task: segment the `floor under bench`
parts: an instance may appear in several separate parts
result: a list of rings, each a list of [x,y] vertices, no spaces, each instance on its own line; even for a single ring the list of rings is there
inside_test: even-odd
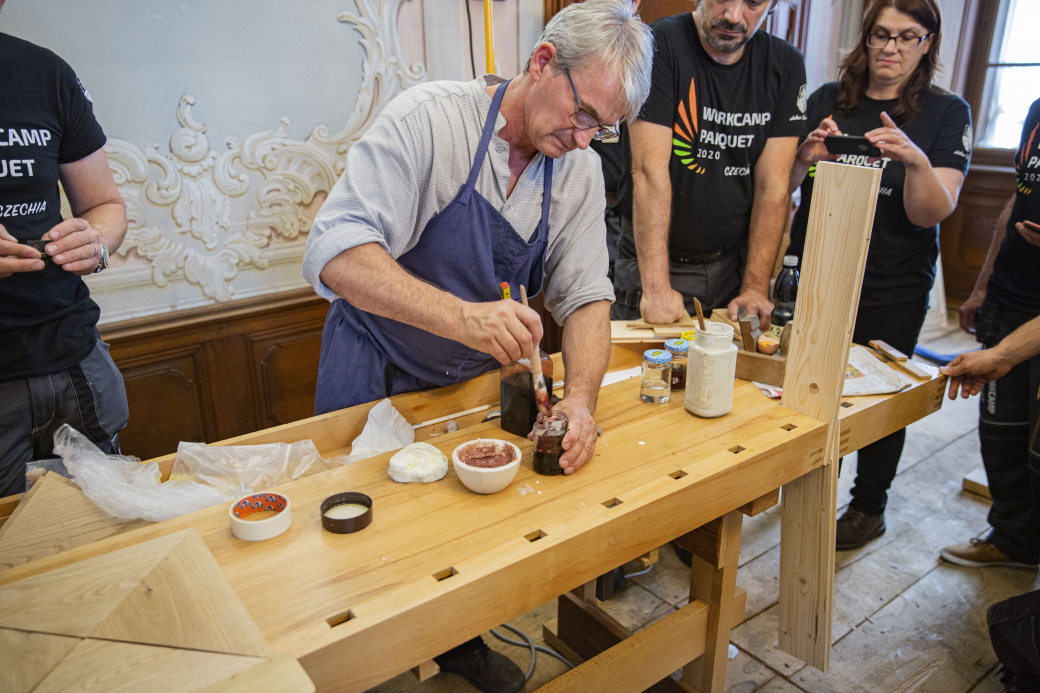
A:
[[[728,663],[726,691],[737,693],[850,693],[854,692],[945,693],[995,693],[1002,690],[995,675],[996,662],[984,623],[987,605],[1033,588],[1036,573],[1011,569],[968,570],[945,563],[938,557],[940,547],[986,533],[988,502],[961,490],[962,476],[981,465],[977,431],[978,403],[976,399],[945,402],[940,412],[910,426],[900,469],[889,500],[886,535],[859,550],[836,554],[834,641],[830,672],[822,674],[780,651],[776,646],[780,531],[778,506],[758,516],[744,519],[738,584],[747,590],[746,620],[731,633],[739,654]],[[627,589],[601,606],[628,628],[639,629],[686,605],[690,570],[680,563],[670,547],[663,547],[658,562],[648,574],[629,579]],[[443,673],[421,683],[409,672],[372,689],[378,693],[460,693],[474,690],[457,677]],[[510,621],[543,646],[543,624],[557,617],[555,599]],[[531,691],[566,671],[563,663],[539,653],[536,671],[526,690]],[[848,502],[857,459],[855,454],[846,458],[839,482],[839,514]],[[949,351],[953,345],[970,346],[970,337],[954,327],[925,341]],[[528,651],[502,643],[488,633],[483,637],[495,649],[512,658],[525,672],[529,662]]]

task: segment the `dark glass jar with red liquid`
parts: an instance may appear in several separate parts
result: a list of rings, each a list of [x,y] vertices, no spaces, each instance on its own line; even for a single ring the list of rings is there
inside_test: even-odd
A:
[[[533,468],[537,473],[545,475],[556,475],[564,473],[559,463],[560,458],[563,453],[562,444],[568,428],[567,416],[561,411],[554,411],[549,415],[539,414],[533,429],[534,436],[533,447]]]
[[[538,415],[529,359],[524,359],[501,367],[501,429],[525,438],[532,430]],[[553,391],[553,363],[551,357],[545,352],[540,350],[543,379],[550,397]]]

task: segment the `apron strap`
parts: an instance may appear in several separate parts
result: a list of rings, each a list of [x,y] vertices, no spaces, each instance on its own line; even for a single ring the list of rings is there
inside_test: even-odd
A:
[[[554,159],[545,155],[544,160],[545,160],[543,172],[543,192],[542,215],[539,225],[538,234],[540,239],[546,240],[548,235],[550,206],[551,198],[552,179]]]
[[[484,161],[490,140],[494,133],[494,129],[502,100],[511,79],[500,85],[493,95],[492,102],[484,126],[482,135],[466,185],[467,193],[474,190],[478,175]]]

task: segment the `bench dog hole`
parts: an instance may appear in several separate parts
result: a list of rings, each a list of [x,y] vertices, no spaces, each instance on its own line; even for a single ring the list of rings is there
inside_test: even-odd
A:
[[[738,445],[728,449],[728,451],[734,454],[737,454],[744,451],[746,448]]]
[[[533,542],[548,535],[545,532],[539,529],[529,534],[525,535],[525,540],[526,538],[529,542]]]
[[[612,508],[620,505],[623,501],[617,498],[613,498],[609,500],[602,503],[607,509]]]
[[[352,620],[356,616],[349,610],[348,610],[326,619],[327,624],[331,627],[335,627]]]
[[[686,472],[680,469],[673,472],[668,475],[670,477],[677,480],[682,478],[688,474]]]
[[[782,430],[791,431],[798,427],[794,424],[789,423],[782,426],[781,427]]]
[[[459,573],[454,567],[450,567],[446,569],[435,573],[434,572],[433,576],[438,582],[446,579]]]

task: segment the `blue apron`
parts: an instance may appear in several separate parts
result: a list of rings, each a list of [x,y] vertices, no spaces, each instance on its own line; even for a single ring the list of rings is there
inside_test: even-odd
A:
[[[492,135],[502,99],[508,85],[508,81],[495,91],[468,179],[451,202],[427,223],[416,246],[396,260],[404,269],[420,279],[469,302],[490,302],[500,300],[500,283],[508,282],[515,297],[519,295],[519,285],[524,284],[532,296],[541,291],[545,250],[547,245],[553,159],[546,157],[544,167],[542,216],[532,241],[524,240],[498,210],[474,189]],[[451,385],[469,379],[497,367],[497,361],[489,355],[409,325],[362,311],[340,298],[332,303],[323,329],[315,407],[316,415],[402,393]]]

